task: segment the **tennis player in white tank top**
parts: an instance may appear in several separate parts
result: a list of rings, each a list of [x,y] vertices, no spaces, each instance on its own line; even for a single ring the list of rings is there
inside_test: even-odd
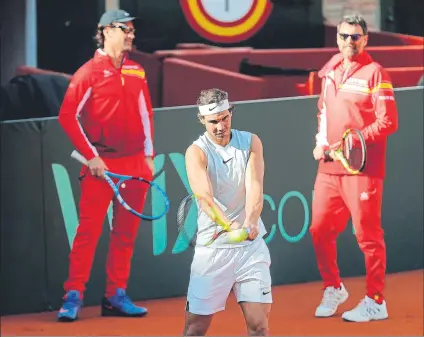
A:
[[[248,240],[234,244],[225,243],[225,233],[210,246],[203,246],[214,234],[213,222],[202,209],[201,203],[198,219],[198,233],[188,289],[186,311],[185,336],[197,336],[206,334],[214,313],[224,310],[229,293],[233,290],[244,314],[249,335],[266,336],[268,332],[268,320],[272,301],[270,267],[271,262],[268,248],[263,238],[267,231],[260,217],[263,205],[263,187],[264,165],[262,143],[258,136],[248,132],[231,129],[232,107],[228,101],[228,94],[220,89],[211,89],[202,91],[197,101],[199,112],[198,117],[206,129],[205,133],[190,145],[186,152],[186,167],[191,190],[216,205],[222,216],[235,229],[245,226],[251,228]]]

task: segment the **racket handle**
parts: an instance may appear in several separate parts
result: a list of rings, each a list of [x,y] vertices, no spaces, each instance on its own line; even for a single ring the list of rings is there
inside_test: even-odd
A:
[[[331,152],[330,150],[326,150],[324,153],[324,162],[333,162],[333,160],[330,156],[330,152]]]
[[[78,152],[79,151],[74,150],[71,154],[71,157],[75,159],[81,163],[85,165],[88,165],[88,163],[85,157]]]

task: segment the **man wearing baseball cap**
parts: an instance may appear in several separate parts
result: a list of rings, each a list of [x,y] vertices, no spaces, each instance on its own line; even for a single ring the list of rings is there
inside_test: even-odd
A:
[[[128,59],[126,53],[132,49],[135,31],[133,24],[134,17],[122,10],[110,10],[103,14],[98,24],[96,38],[98,47],[93,58],[76,71],[72,78],[62,104],[59,116],[59,122],[75,148],[88,160],[88,166],[83,165],[80,175],[81,193],[79,207],[80,215],[79,224],[70,254],[69,276],[64,285],[65,294],[63,305],[58,314],[58,321],[76,321],[83,302],[83,296],[90,274],[98,240],[102,232],[103,223],[110,203],[113,202],[113,220],[106,266],[106,291],[102,300],[101,311],[102,316],[115,316],[138,317],[143,316],[147,313],[147,309],[135,305],[125,292],[130,273],[131,262],[140,219],[124,209],[122,205],[114,199],[114,193],[104,178],[104,171],[108,170],[126,175],[141,176],[148,180],[152,180],[154,151],[153,142],[153,111],[144,69],[137,63]],[[123,197],[138,213],[143,211],[147,189],[146,185],[133,180],[120,190]]]

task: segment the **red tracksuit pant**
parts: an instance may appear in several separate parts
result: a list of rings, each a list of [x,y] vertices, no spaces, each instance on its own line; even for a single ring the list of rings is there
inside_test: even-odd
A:
[[[113,219],[106,265],[107,282],[105,296],[109,297],[115,294],[116,288],[126,288],[130,273],[130,266],[139,225],[140,219],[122,207],[117,201],[111,188],[105,180],[91,175],[88,169],[84,167],[82,171],[81,192],[79,207],[80,214],[79,223],[70,256],[69,276],[64,285],[65,291],[78,290],[82,296],[89,278],[97,245],[110,202],[113,200]],[[152,174],[147,165],[143,156],[139,154],[134,156],[111,159],[107,157],[103,159],[111,172],[122,174],[141,176],[148,180],[152,180]],[[134,180],[125,182],[125,188],[120,187],[120,192],[124,200],[139,213],[143,211],[148,185]]]
[[[383,230],[381,224],[381,212],[383,188],[383,179],[361,176],[333,175],[319,173],[316,179],[314,189],[314,196],[312,208],[312,222],[310,230],[314,246],[319,271],[324,282],[324,287],[330,286],[339,287],[341,282],[337,260],[337,250],[336,241],[337,237],[346,227],[348,221],[351,216],[359,247],[365,256],[367,295],[372,298],[377,295],[382,299],[386,267],[386,249]]]

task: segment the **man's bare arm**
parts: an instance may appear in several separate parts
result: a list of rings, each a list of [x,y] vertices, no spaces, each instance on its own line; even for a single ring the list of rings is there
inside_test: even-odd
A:
[[[214,215],[210,212],[209,204],[213,207],[219,218],[220,218],[229,225],[231,221],[227,217],[218,205],[214,202],[212,186],[207,171],[207,159],[205,153],[197,146],[193,144],[187,150],[185,155],[186,169],[190,186],[193,193],[200,197],[200,208],[214,220]],[[206,202],[202,202],[203,198]]]
[[[246,207],[245,205],[246,217],[245,224],[257,224],[263,207],[263,188],[264,168],[263,147],[260,138],[256,135],[252,135],[251,152],[246,172],[246,178],[245,182],[246,186]]]

